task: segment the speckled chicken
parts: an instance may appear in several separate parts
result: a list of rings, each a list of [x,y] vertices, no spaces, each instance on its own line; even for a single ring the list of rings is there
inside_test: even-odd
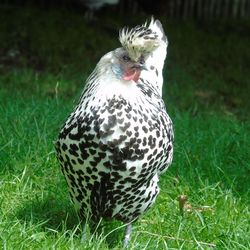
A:
[[[68,118],[61,130],[55,145],[59,162],[68,184],[71,198],[77,210],[82,217],[88,217],[95,221],[101,218],[113,218],[127,223],[124,244],[128,243],[131,231],[131,223],[152,206],[159,192],[158,182],[161,174],[168,168],[172,161],[173,151],[173,133],[172,122],[166,111],[165,105],[162,99],[162,92],[163,78],[162,73],[168,43],[160,21],[152,19],[149,25],[146,24],[132,28],[124,28],[120,31],[119,38],[122,46],[104,55],[99,62],[87,81],[78,104]]]

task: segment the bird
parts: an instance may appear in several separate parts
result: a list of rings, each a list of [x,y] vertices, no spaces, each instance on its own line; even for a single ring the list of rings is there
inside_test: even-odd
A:
[[[81,3],[85,6],[86,6],[87,10],[85,14],[86,19],[90,19],[89,20],[93,19],[95,11],[96,11],[102,8],[103,6],[108,5],[117,5],[119,2],[119,0],[80,0]]]
[[[122,46],[105,54],[100,60],[86,81],[80,99],[62,127],[55,142],[56,154],[69,188],[71,198],[80,217],[84,219],[88,218],[92,221],[96,222],[103,218],[119,220],[125,223],[125,229],[124,246],[128,246],[132,230],[132,224],[153,205],[159,192],[159,179],[172,163],[174,135],[173,126],[171,119],[167,112],[162,96],[164,62],[167,54],[168,41],[160,21],[152,17],[150,22],[130,28],[126,26],[119,31],[119,40]]]
[[[113,4],[118,4],[119,2],[119,0],[81,0],[83,4],[84,3],[88,8],[93,9],[98,9],[102,7],[106,4],[115,5]]]

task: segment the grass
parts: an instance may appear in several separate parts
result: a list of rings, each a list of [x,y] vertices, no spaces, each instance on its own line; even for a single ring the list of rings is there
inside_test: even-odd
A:
[[[175,150],[173,166],[160,180],[161,192],[155,205],[135,225],[129,249],[208,249],[212,248],[221,249],[250,249],[250,220],[249,205],[250,161],[249,150],[250,146],[249,97],[249,63],[250,59],[247,29],[250,23],[205,23],[201,26],[191,22],[183,23],[169,21],[164,23],[170,43],[165,72],[166,84],[164,90],[164,97],[175,128]],[[82,242],[82,227],[70,202],[65,182],[55,158],[53,143],[60,127],[78,99],[84,82],[101,55],[117,46],[116,30],[127,22],[124,18],[111,19],[107,14],[103,16],[103,29],[87,25],[81,14],[63,10],[50,10],[42,11],[34,8],[20,9],[13,8],[1,11],[0,22],[0,174],[0,247],[7,249],[120,249],[123,231],[119,222],[103,222],[95,235],[87,231],[87,238]],[[188,200],[180,212],[178,198],[184,194]],[[136,24],[145,18],[131,18],[130,23]]]

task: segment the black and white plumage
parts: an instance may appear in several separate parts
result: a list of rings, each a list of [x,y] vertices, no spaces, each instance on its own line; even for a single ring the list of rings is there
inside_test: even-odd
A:
[[[119,37],[122,47],[109,52],[101,58],[93,72],[88,79],[79,102],[64,125],[55,144],[58,158],[69,187],[71,198],[78,212],[84,217],[91,217],[94,221],[103,218],[114,218],[129,223],[135,220],[153,204],[159,192],[158,181],[161,174],[168,168],[172,161],[173,151],[173,134],[172,123],[166,111],[162,96],[162,87],[163,81],[162,72],[168,43],[160,21],[152,19],[149,25],[145,24],[131,29],[125,28],[121,30]],[[131,230],[128,226],[125,244],[126,244]]]

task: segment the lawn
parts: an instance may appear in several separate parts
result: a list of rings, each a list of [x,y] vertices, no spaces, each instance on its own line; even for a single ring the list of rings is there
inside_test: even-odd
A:
[[[117,36],[119,27],[129,24],[134,25],[144,22],[145,16],[134,17],[127,21],[125,16],[115,19],[103,14],[102,27],[87,24],[81,11],[59,9],[39,10],[35,8],[0,8],[0,196],[0,248],[5,249],[120,249],[124,230],[119,222],[102,222],[95,233],[91,233],[87,229],[86,238],[82,239],[82,227],[70,202],[66,184],[55,157],[53,142],[61,126],[79,98],[85,80],[101,56],[108,51],[119,46]],[[168,57],[164,71],[165,83],[163,92],[168,111],[172,118],[175,130],[175,148],[173,164],[167,173],[162,176],[160,182],[161,192],[155,205],[135,224],[129,249],[250,249],[250,214],[249,210],[250,182],[250,104],[249,100],[250,88],[250,75],[249,22],[211,22],[200,24],[193,22],[173,21],[162,19],[169,41]]]

